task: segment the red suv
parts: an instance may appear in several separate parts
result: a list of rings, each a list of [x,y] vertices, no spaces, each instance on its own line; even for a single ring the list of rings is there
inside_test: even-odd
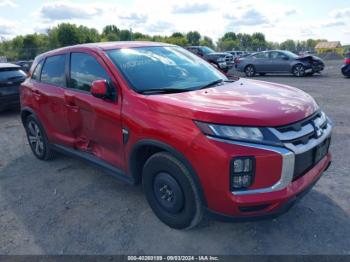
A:
[[[171,227],[179,229],[189,228],[198,224],[205,215],[232,221],[273,217],[285,211],[298,199],[313,186],[330,164],[331,156],[328,150],[330,142],[332,123],[310,95],[292,87],[260,81],[243,79],[230,80],[210,64],[184,49],[173,45],[143,42],[119,42],[81,45],[59,49],[38,56],[33,63],[30,77],[22,84],[21,91],[22,119],[32,151],[40,160],[50,160],[56,151],[84,159],[126,182],[132,184],[142,183],[145,195],[151,207],[160,220]]]

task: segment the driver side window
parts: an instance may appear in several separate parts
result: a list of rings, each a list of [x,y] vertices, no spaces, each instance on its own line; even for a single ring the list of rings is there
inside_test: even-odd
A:
[[[71,88],[85,91],[90,92],[91,87],[92,83],[96,80],[105,80],[109,81],[110,79],[106,71],[105,70],[96,59],[96,58],[88,54],[84,53],[71,53],[70,74],[70,80],[69,87]]]

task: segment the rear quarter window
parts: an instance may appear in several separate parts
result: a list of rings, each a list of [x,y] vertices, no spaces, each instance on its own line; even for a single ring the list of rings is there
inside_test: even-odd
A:
[[[40,80],[40,76],[43,64],[43,60],[39,62],[35,68],[32,75],[32,79],[39,81]]]

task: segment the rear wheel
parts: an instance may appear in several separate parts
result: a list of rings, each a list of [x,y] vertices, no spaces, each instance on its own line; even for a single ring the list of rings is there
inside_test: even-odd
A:
[[[302,64],[298,64],[294,66],[292,71],[293,75],[297,76],[298,77],[306,76],[305,75],[305,68]]]
[[[32,151],[37,158],[41,160],[48,160],[54,157],[54,152],[50,149],[48,141],[45,133],[43,129],[37,120],[34,116],[30,115],[25,120],[25,128],[27,136],[28,141]]]
[[[253,77],[256,73],[256,71],[253,65],[249,65],[245,67],[244,71],[247,77]]]
[[[162,222],[175,229],[186,229],[193,228],[201,222],[203,215],[203,209],[198,190],[194,183],[190,174],[186,167],[178,160],[167,152],[161,152],[153,155],[147,160],[143,169],[143,189],[149,204],[156,215]]]

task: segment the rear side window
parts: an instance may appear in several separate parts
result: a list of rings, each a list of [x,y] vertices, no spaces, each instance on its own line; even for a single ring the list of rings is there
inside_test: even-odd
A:
[[[71,56],[70,80],[70,88],[78,89],[85,91],[90,91],[92,82],[96,80],[105,80],[109,81],[109,76],[105,70],[96,59],[96,58],[88,54],[84,53],[72,53]]]
[[[259,59],[263,59],[268,58],[268,53],[266,52],[261,52],[263,53],[258,53],[253,56],[255,58]]]
[[[41,81],[47,83],[52,84],[58,86],[65,87],[66,85],[65,67],[65,63],[66,55],[55,55],[57,56],[47,57],[47,58],[44,64],[41,75]]]
[[[39,81],[40,80],[40,76],[43,63],[43,60],[39,62],[35,68],[33,73],[32,75],[32,79]]]

